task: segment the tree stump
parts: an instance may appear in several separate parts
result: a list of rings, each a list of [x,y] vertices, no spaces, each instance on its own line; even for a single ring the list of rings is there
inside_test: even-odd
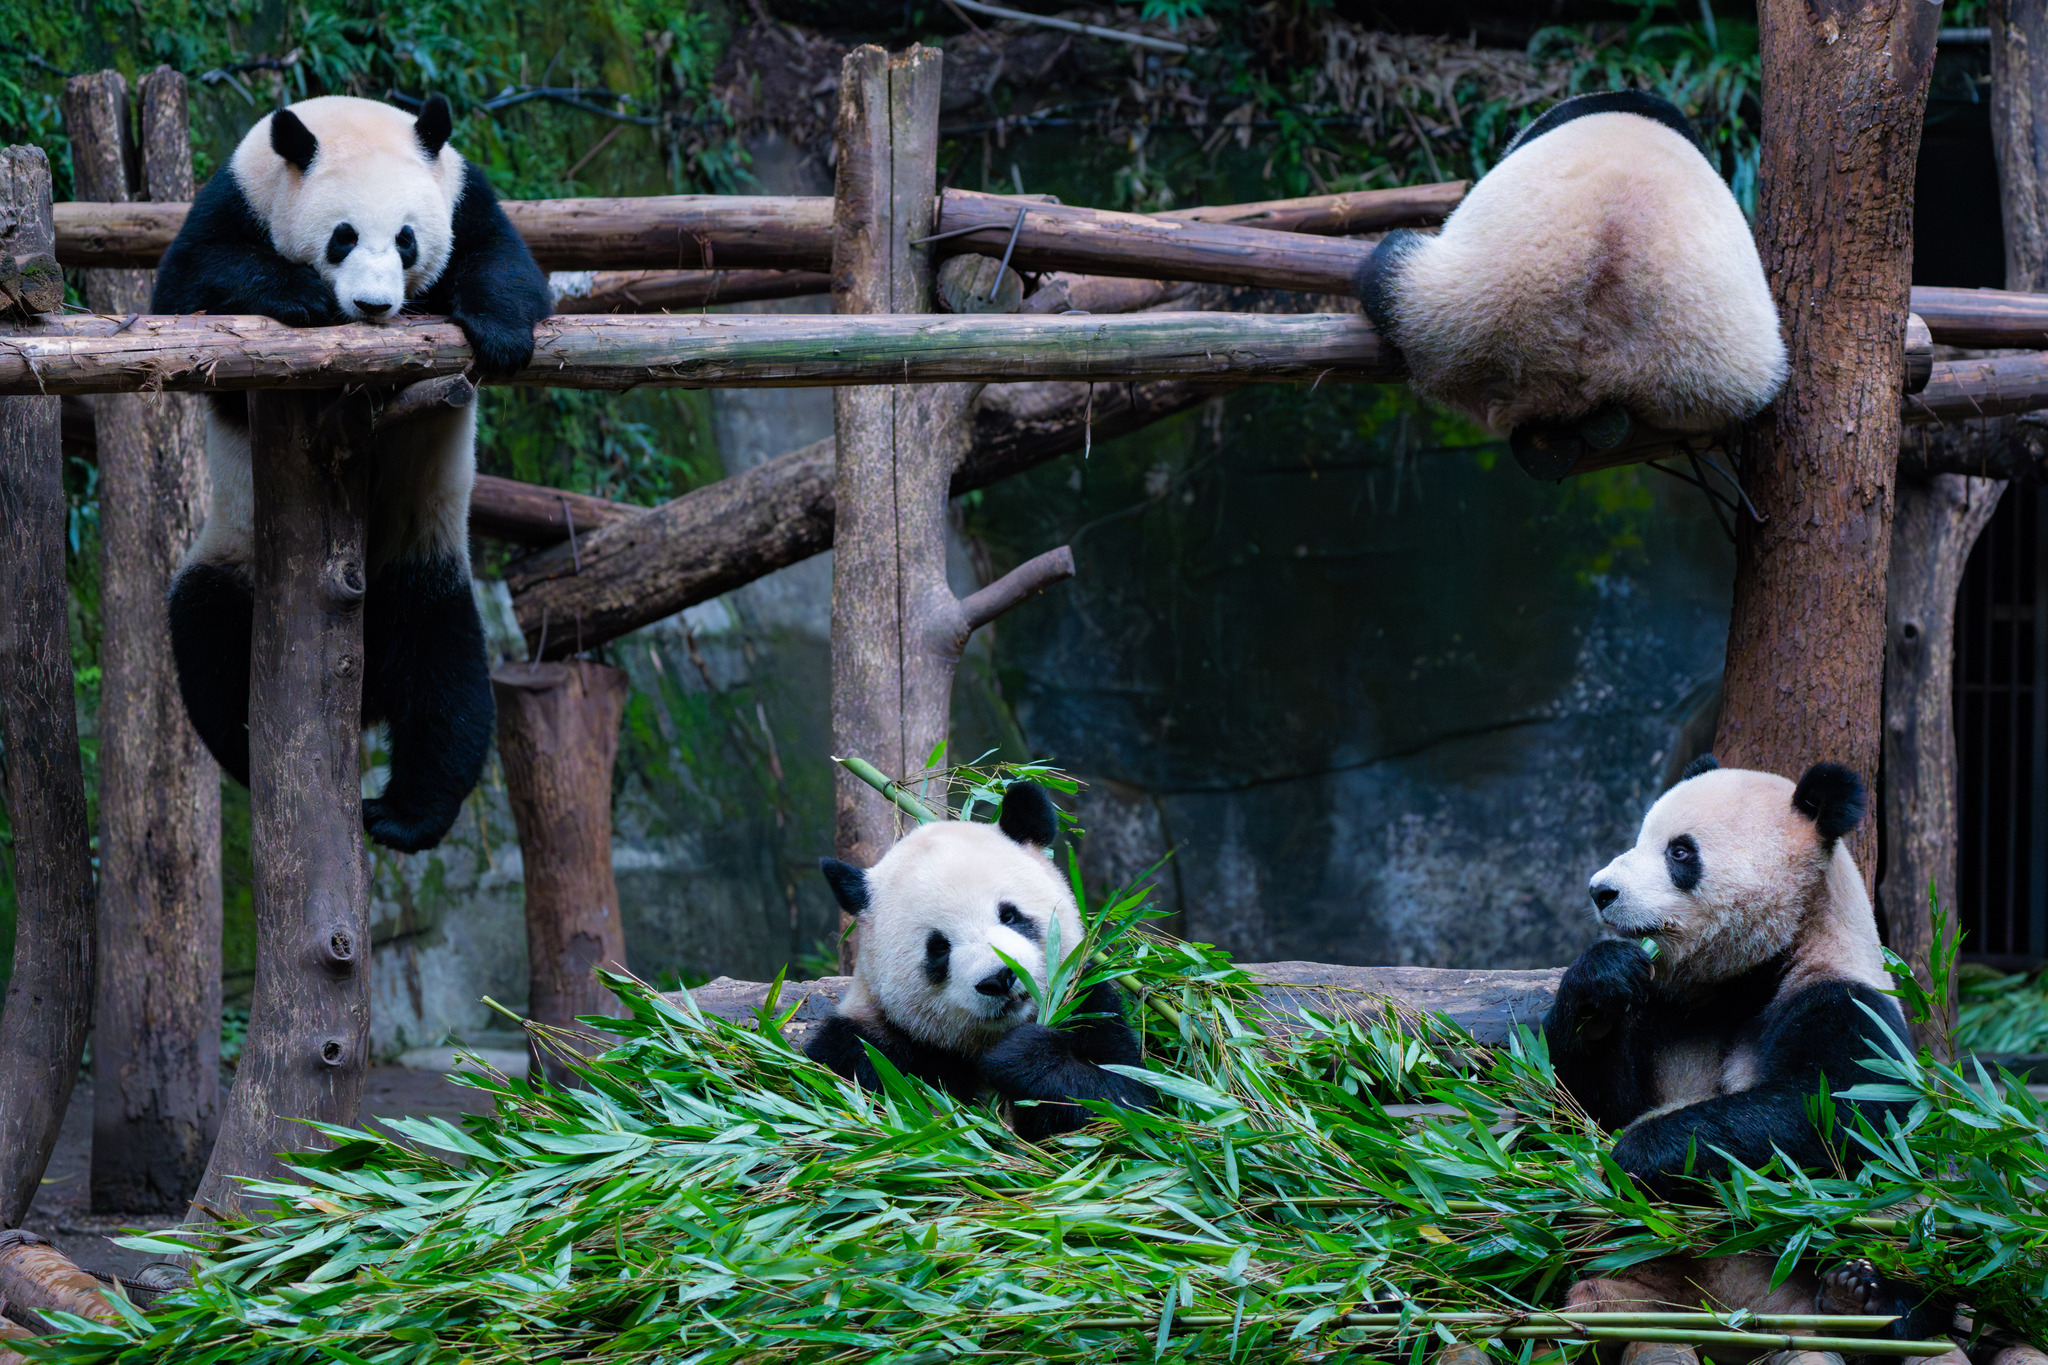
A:
[[[364,396],[262,390],[249,396],[256,541],[249,715],[254,902],[258,947],[248,1035],[219,1136],[195,1205],[195,1218],[247,1209],[240,1178],[270,1178],[282,1172],[277,1154],[321,1145],[298,1118],[350,1125],[358,1119],[368,1059],[370,938],[359,760],[363,658],[364,526],[370,461],[354,456],[367,439],[370,411]]]
[[[189,721],[179,692],[164,603],[171,579],[205,517],[208,489],[202,398],[192,395],[120,394],[99,396],[93,410],[100,483],[102,686],[99,713],[100,872],[91,1197],[95,1213],[182,1214],[203,1175],[219,1122],[218,1048],[221,1001],[220,773]],[[127,84],[116,70],[70,79],[64,101],[77,197],[100,202],[186,202],[193,196],[185,77],[161,66],[140,82],[140,138],[131,138]],[[145,269],[87,270],[86,297],[95,312],[117,315],[148,311],[156,272]]]
[[[499,751],[522,853],[529,960],[529,1020],[599,1043],[598,1033],[575,1022],[578,1016],[616,1014],[617,1001],[594,974],[595,967],[625,968],[625,940],[612,861],[611,788],[621,720],[629,686],[623,670],[574,659],[566,663],[510,664],[492,677],[497,706]],[[569,1078],[564,1065],[535,1042],[531,1045],[534,1066],[559,1083]]]
[[[1739,534],[1723,708],[1716,748],[1724,763],[1799,776],[1815,760],[1837,760],[1872,778],[1879,762],[1884,608],[1908,306],[1914,169],[1940,14],[1938,5],[1855,6],[1774,2],[1759,7],[1764,112],[1757,241],[1789,341],[1791,375],[1786,391],[1749,429],[1741,473],[1763,522],[1743,518]],[[1869,888],[1876,872],[1876,834],[1870,821],[1850,841]]]
[[[0,1019],[0,1228],[18,1225],[33,1200],[58,1135],[85,1047],[92,993],[94,892],[68,626],[65,563],[68,506],[62,483],[59,399],[39,397],[0,398],[0,630],[0,744],[12,832],[17,914],[13,962]],[[62,282],[55,266],[49,166],[40,148],[0,148],[0,312],[54,309],[62,302]]]

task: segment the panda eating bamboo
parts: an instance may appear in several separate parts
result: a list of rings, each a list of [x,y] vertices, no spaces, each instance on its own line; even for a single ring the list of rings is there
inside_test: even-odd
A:
[[[258,120],[225,166],[206,183],[159,267],[151,308],[158,313],[258,314],[298,327],[391,322],[407,311],[442,314],[462,329],[483,376],[509,375],[529,362],[535,325],[553,310],[549,285],[480,171],[449,146],[452,112],[437,94],[415,116],[377,101],[335,96],[304,100]],[[400,851],[418,851],[440,843],[482,773],[494,717],[482,629],[470,586],[467,526],[475,463],[475,410],[466,405],[421,417],[377,438],[367,527],[361,720],[389,726],[389,778],[381,794],[362,803],[368,837]],[[183,698],[196,730],[226,772],[248,783],[254,517],[248,411],[243,394],[213,395],[206,434],[212,496],[206,521],[169,590],[169,624]]]
[[[882,1088],[871,1050],[896,1069],[967,1101],[991,1091],[1008,1103],[1018,1136],[1035,1141],[1083,1127],[1091,1115],[1075,1101],[1102,1101],[1133,1108],[1155,1108],[1159,1098],[1151,1086],[1103,1067],[1143,1065],[1137,1037],[1124,1017],[1121,994],[1112,982],[1097,983],[1065,1026],[1049,1027],[1036,1022],[1036,1004],[1008,961],[1026,969],[1043,988],[1048,976],[1048,930],[1055,925],[1063,953],[1081,943],[1084,931],[1072,892],[1044,855],[1057,838],[1057,814],[1043,787],[1019,780],[1007,787],[996,825],[950,820],[923,825],[897,842],[873,867],[863,870],[829,857],[819,864],[841,907],[858,918],[858,952],[853,979],[837,1009],[805,1046],[810,1057],[869,1090]]]

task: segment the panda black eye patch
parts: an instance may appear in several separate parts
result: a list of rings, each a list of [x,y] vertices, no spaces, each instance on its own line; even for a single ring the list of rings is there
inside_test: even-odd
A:
[[[415,232],[411,225],[406,225],[396,234],[395,243],[399,253],[402,267],[409,269],[416,263],[418,256],[418,246]]]
[[[334,228],[326,249],[326,259],[330,265],[340,265],[358,242],[358,233],[350,223],[341,223]]]
[[[1035,942],[1041,941],[1041,929],[1038,923],[1012,903],[1005,901],[998,905],[998,919],[1002,925]]]
[[[934,930],[929,933],[925,945],[924,972],[929,983],[934,986],[944,985],[949,975],[951,942],[944,933]]]
[[[1703,875],[1703,865],[1697,844],[1691,835],[1682,835],[1670,840],[1665,851],[1665,860],[1672,883],[1679,890],[1689,892],[1697,887]]]

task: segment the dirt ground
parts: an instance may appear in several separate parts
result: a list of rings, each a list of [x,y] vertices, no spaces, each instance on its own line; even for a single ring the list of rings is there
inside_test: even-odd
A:
[[[110,1239],[135,1229],[162,1229],[182,1219],[94,1215],[90,1209],[89,1187],[93,1094],[90,1082],[82,1079],[75,1089],[56,1148],[36,1200],[22,1226],[47,1238],[85,1269],[131,1275],[158,1257],[116,1246]],[[488,1102],[474,1091],[450,1083],[443,1074],[391,1066],[372,1067],[366,1088],[364,1113],[372,1118],[397,1116],[453,1118],[462,1114],[487,1112]]]

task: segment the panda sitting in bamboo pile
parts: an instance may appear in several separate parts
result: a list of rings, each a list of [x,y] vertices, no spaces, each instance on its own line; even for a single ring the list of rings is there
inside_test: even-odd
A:
[[[1524,466],[1561,477],[1581,455],[1617,448],[1640,426],[1682,433],[1719,433],[1759,413],[1781,390],[1789,370],[1776,310],[1745,218],[1681,110],[1653,94],[1626,89],[1565,99],[1521,131],[1436,233],[1392,231],[1377,246],[1362,281],[1361,299],[1376,328],[1403,355],[1414,391],[1505,432]]]
[[[1017,780],[1006,789],[996,824],[949,820],[922,825],[897,842],[871,869],[826,857],[819,865],[842,909],[858,918],[858,953],[853,978],[836,1011],[805,1045],[808,1056],[869,1090],[882,1088],[870,1048],[898,1071],[966,1101],[992,1091],[1008,1104],[1017,1135],[1034,1141],[1081,1128],[1092,1118],[1076,1101],[1103,1101],[1134,1108],[1156,1108],[1159,1095],[1145,1084],[1103,1067],[1143,1065],[1137,1037],[1124,1017],[1121,993],[1112,982],[1097,983],[1068,1025],[1039,1025],[1032,996],[998,951],[1046,985],[1049,928],[1055,926],[1064,953],[1082,941],[1084,931],[1072,892],[1045,856],[1058,834],[1056,810],[1042,787]]]
[[[552,311],[550,287],[480,171],[450,147],[451,108],[436,94],[416,117],[390,105],[351,97],[311,98],[263,117],[201,191],[158,270],[151,309],[159,313],[260,314],[297,327],[389,322],[408,312],[444,314],[462,330],[485,377],[515,373],[531,359],[535,325]],[[407,852],[433,847],[445,836],[482,772],[494,719],[481,622],[472,596],[466,527],[475,466],[475,408],[460,407],[421,417],[377,438],[367,532],[362,721],[388,723],[389,777],[382,794],[363,802],[365,831],[377,842]],[[254,517],[247,403],[241,393],[212,396],[206,437],[212,493],[206,521],[169,591],[169,624],[183,698],[196,730],[227,773],[248,783]]]
[[[1558,1080],[1591,1118],[1619,1135],[1612,1153],[1617,1164],[1654,1194],[1680,1196],[1692,1177],[1727,1177],[1731,1158],[1757,1170],[1779,1153],[1803,1168],[1826,1173],[1859,1163],[1850,1131],[1860,1116],[1881,1132],[1891,1104],[1837,1100],[1837,1138],[1827,1143],[1810,1114],[1815,1098],[1880,1078],[1860,1064],[1867,1057],[1899,1054],[1909,1032],[1884,965],[1872,906],[1844,839],[1865,816],[1865,791],[1856,773],[1833,763],[1816,764],[1797,783],[1770,773],[1722,768],[1705,754],[1648,810],[1636,845],[1591,878],[1593,912],[1609,933],[1568,967],[1543,1028]],[[1568,1307],[1593,1311],[1696,1311],[1700,1305],[1775,1313],[1901,1314],[1890,1336],[1924,1340],[1945,1334],[1951,1312],[1856,1261],[1817,1276],[1801,1270],[1773,1290],[1774,1255],[1662,1259],[1571,1286]]]

